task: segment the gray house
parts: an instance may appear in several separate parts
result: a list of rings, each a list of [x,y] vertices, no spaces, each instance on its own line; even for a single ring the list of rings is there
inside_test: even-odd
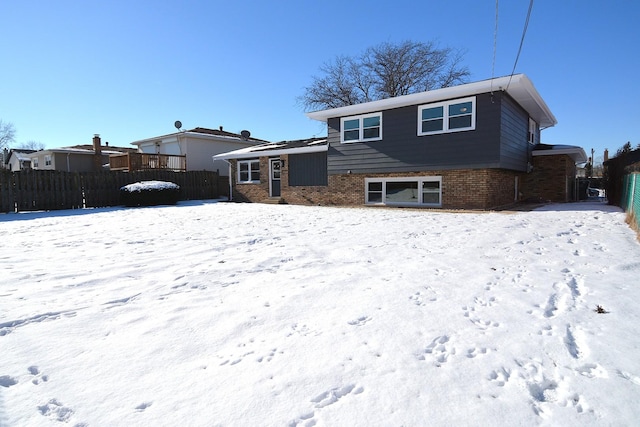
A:
[[[314,155],[294,149],[301,141],[278,143],[278,150],[268,150],[266,146],[259,152],[241,150],[216,156],[231,162],[233,196],[236,200],[259,201],[277,200],[289,203],[336,205],[377,205],[423,207],[491,209],[529,198],[563,201],[571,200],[576,163],[587,160],[581,147],[563,146],[563,150],[549,150],[549,146],[540,144],[540,130],[556,125],[556,119],[529,79],[522,74],[354,105],[308,113],[309,118],[327,123],[328,129],[327,141],[322,147],[316,146]],[[316,165],[324,158],[325,178],[300,184],[296,175],[312,164]],[[273,194],[273,162],[278,166],[279,194]],[[244,180],[247,168],[258,179]]]

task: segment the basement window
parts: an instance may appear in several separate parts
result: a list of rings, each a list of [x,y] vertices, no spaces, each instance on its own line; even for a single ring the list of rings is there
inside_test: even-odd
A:
[[[238,161],[238,183],[260,183],[260,163],[258,159],[252,160],[246,160]]]
[[[418,127],[417,132],[418,136],[437,134],[461,131],[475,130],[475,105],[476,97],[466,98],[420,106],[418,108]]]
[[[441,207],[441,176],[431,176],[429,177],[414,177],[382,178],[365,178],[366,204],[373,205],[414,206],[420,206]]]

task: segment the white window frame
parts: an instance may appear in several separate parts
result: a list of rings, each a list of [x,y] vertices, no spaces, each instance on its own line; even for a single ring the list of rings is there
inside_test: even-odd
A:
[[[44,162],[45,166],[51,166],[52,164],[52,156],[50,155],[45,155],[44,158]]]
[[[260,183],[260,180],[252,180],[252,171],[256,171],[260,172],[260,159],[251,159],[249,160],[238,160],[237,165],[237,182],[240,184],[249,184]],[[248,180],[241,180],[241,165],[246,163],[248,172]],[[251,167],[257,165],[257,169]]]
[[[33,169],[37,169],[39,167],[38,164],[38,157],[33,157],[31,160],[32,167]]]
[[[417,135],[422,136],[439,134],[475,130],[476,122],[476,96],[451,100],[443,102],[422,105],[418,107],[418,118]],[[467,127],[449,129],[449,106],[465,103],[467,102],[471,102],[471,125]],[[436,108],[441,106],[443,109],[443,128],[440,130],[425,132],[422,131],[422,110]]]
[[[341,143],[354,143],[374,141],[381,140],[382,136],[383,129],[382,127],[383,123],[382,112],[371,113],[362,115],[346,117],[342,117],[340,122],[341,136]],[[372,117],[379,117],[379,133],[378,137],[372,138],[364,138],[364,119],[370,118]],[[344,123],[347,121],[351,121],[353,120],[359,120],[359,128],[358,126],[359,135],[358,139],[350,140],[344,140],[345,128]]]
[[[442,207],[442,176],[424,176],[422,177],[400,177],[386,178],[382,177],[378,178],[365,178],[365,205],[407,206],[436,207]],[[418,183],[417,192],[418,197],[417,202],[395,202],[386,200],[386,182],[407,182],[409,181]],[[439,182],[438,195],[439,203],[425,203],[423,199],[423,182]],[[382,183],[382,198],[381,202],[369,202],[369,183]]]

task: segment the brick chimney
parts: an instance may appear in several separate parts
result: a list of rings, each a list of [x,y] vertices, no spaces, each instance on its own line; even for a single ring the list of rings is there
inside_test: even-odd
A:
[[[605,149],[604,152],[604,160],[605,162],[608,161],[609,158],[608,149]]]
[[[102,162],[101,143],[101,139],[99,134],[94,134],[93,140],[94,158],[94,170],[98,171],[102,170]]]

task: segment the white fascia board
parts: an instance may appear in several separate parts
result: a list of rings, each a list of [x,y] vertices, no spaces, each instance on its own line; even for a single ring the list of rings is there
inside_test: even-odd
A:
[[[576,146],[562,146],[549,149],[541,150],[532,150],[532,156],[539,156],[562,155],[569,155],[573,159],[575,163],[584,163],[588,161],[588,158],[583,148]]]
[[[316,120],[325,122],[330,118],[351,116],[413,105],[425,104],[491,92],[505,91],[519,103],[543,128],[555,125],[557,121],[527,76],[523,74],[517,74],[512,77],[508,76],[423,92],[359,104],[306,113],[307,117]]]
[[[296,154],[323,152],[328,151],[328,145],[318,145],[316,146],[310,146],[285,149],[287,148],[271,150],[248,150],[246,149],[233,151],[231,152],[218,154],[213,156],[213,160],[221,160],[240,159],[262,157]]]

